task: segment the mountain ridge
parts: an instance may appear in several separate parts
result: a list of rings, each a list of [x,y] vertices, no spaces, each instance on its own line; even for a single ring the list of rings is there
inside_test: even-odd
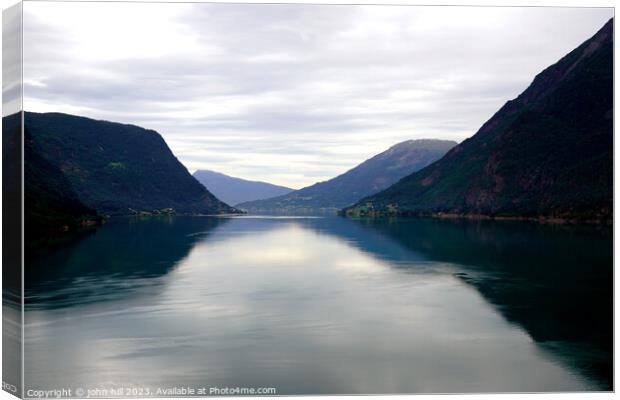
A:
[[[353,216],[408,215],[461,216],[479,216],[507,218],[592,219],[609,219],[612,213],[613,135],[613,18],[593,36],[554,64],[544,69],[518,97],[505,103],[475,134],[454,148],[439,161],[404,178],[396,184],[345,209],[341,213]]]
[[[194,172],[192,175],[210,191],[217,197],[228,204],[235,205],[245,202],[265,199],[282,195],[287,194],[295,190],[291,188],[262,181],[250,180],[231,176],[217,171],[201,169]]]
[[[186,214],[209,214],[234,213],[238,211],[217,199],[194,178],[174,155],[161,135],[155,131],[128,124],[124,124],[61,113],[42,113],[24,112],[25,134],[33,151],[62,172],[83,204],[101,214],[120,215],[151,212],[161,210]]]
[[[317,183],[282,196],[269,199],[238,204],[240,208],[254,212],[274,211],[279,212],[333,212],[366,196],[387,187],[409,173],[417,170],[428,165],[442,156],[457,143],[449,140],[427,139],[417,139],[404,141],[396,144],[384,151],[366,160],[345,172],[331,179]]]

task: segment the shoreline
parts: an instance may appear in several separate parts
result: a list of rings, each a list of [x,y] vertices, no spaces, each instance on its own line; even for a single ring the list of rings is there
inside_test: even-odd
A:
[[[352,215],[345,211],[338,214],[340,216],[353,219],[360,218],[378,219],[387,218],[410,218],[454,220],[469,220],[480,221],[484,220],[495,221],[529,222],[542,224],[555,225],[590,225],[613,226],[613,216],[596,218],[592,217],[587,218],[575,217],[542,216],[497,216],[485,214],[478,214],[438,213],[400,213],[394,214],[373,212],[374,215]]]

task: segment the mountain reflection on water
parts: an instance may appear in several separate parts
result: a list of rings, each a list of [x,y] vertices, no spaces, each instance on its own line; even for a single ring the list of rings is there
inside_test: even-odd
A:
[[[270,217],[248,216],[231,218],[189,217],[138,219],[114,219],[94,233],[28,265],[25,368],[32,387],[52,387],[69,383],[85,387],[120,385],[171,385],[274,386],[279,394],[473,392],[571,390],[611,390],[612,379],[612,241],[609,227],[551,226],[509,222],[402,219],[352,220],[334,217]],[[87,359],[77,349],[90,349]]]
[[[364,219],[354,221],[384,237],[369,239],[368,234],[350,238],[362,249],[396,263],[414,257],[457,264],[461,270],[454,274],[474,287],[509,321],[523,327],[536,342],[559,357],[570,358],[578,364],[578,368],[598,377],[610,389],[613,377],[613,244],[611,227],[601,226],[545,225],[530,223],[503,221],[416,219]],[[387,238],[393,240],[394,244],[410,250],[411,254],[382,248]]]
[[[171,271],[189,252],[195,244],[205,239],[211,231],[229,220],[221,218],[184,218],[163,217],[159,218],[123,218],[115,219],[101,228],[82,237],[76,238],[73,242],[50,254],[38,256],[26,266],[26,309],[51,307],[55,308],[113,299],[131,294],[126,290],[134,290],[139,287],[156,286],[160,282],[159,278]]]

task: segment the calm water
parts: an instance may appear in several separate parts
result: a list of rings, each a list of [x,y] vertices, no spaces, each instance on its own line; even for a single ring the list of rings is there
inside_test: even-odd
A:
[[[288,218],[254,217],[220,218],[179,217],[170,219],[114,219],[94,233],[28,266],[25,353],[26,387],[32,389],[138,387],[275,387],[279,394],[611,390],[612,360],[612,241],[610,229],[505,223],[425,220],[360,221],[337,218]]]

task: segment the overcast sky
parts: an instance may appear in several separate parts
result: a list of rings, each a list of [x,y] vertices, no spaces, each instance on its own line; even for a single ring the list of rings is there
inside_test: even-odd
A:
[[[25,2],[24,7],[24,108],[29,111],[57,111],[139,125],[160,132],[178,158],[192,171],[205,168],[248,179],[262,180],[297,188],[336,176],[396,143],[417,137],[462,140],[472,135],[501,106],[525,89],[536,74],[594,34],[614,14],[612,9],[284,5],[92,3]]]

